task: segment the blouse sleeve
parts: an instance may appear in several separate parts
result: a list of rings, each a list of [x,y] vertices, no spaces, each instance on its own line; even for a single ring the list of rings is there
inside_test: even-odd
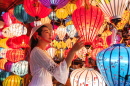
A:
[[[50,74],[54,76],[56,80],[63,84],[65,84],[68,78],[69,70],[67,68],[67,64],[65,60],[59,64],[59,65],[54,62],[45,52],[42,51],[44,50],[39,50],[39,49],[34,53],[35,57],[34,55],[35,58],[34,58],[36,62],[39,66],[44,67],[44,69],[46,69]]]

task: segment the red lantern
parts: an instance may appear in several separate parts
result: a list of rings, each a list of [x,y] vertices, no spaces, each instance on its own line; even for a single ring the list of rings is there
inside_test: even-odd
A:
[[[26,12],[30,15],[34,17],[39,18],[37,17],[43,18],[49,15],[51,11],[52,10],[48,8],[43,5],[37,0],[24,0],[23,6]]]
[[[82,7],[78,9],[75,10],[72,16],[73,23],[77,31],[80,36],[83,36],[83,40],[85,41],[85,45],[88,45],[89,48],[95,38],[98,32],[104,21],[104,17],[103,13],[99,7],[89,5],[86,7]]]
[[[0,59],[0,69],[5,70],[4,66],[7,61],[7,59],[3,58],[5,59]]]
[[[98,46],[103,46],[103,39],[98,37],[95,37],[95,38],[92,44],[93,48],[100,47]]]
[[[7,60],[11,61],[12,62],[17,62],[21,60],[24,60],[25,59],[25,55],[23,50],[17,49],[10,49],[12,50],[8,50],[6,53],[6,56]]]

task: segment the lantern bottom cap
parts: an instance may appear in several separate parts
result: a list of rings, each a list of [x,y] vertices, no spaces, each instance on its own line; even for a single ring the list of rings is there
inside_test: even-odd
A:
[[[115,47],[116,46],[125,46],[127,45],[123,43],[121,44],[115,44],[111,45]]]

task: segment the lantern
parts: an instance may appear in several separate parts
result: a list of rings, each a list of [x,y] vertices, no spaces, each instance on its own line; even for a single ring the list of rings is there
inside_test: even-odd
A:
[[[7,47],[6,43],[8,39],[9,38],[3,38],[5,39],[1,39],[0,42],[0,46],[3,48],[8,48],[8,45]]]
[[[105,20],[104,22],[100,28],[100,31],[99,29],[97,36],[98,34],[101,35],[102,34],[107,25],[107,22]]]
[[[12,62],[17,62],[21,60],[24,60],[25,59],[25,55],[23,50],[17,49],[10,49],[12,50],[8,50],[6,53],[6,56],[7,60],[11,61]]]
[[[121,19],[121,17],[124,11],[125,10],[128,3],[128,0],[96,0],[98,3],[103,12],[110,18],[111,22],[115,24],[116,25]]]
[[[5,22],[1,21],[0,22],[0,28],[3,28],[5,24]]]
[[[14,36],[18,36],[25,35],[27,34],[27,28],[22,25],[23,24],[16,23],[9,26],[10,33],[11,32]]]
[[[65,20],[65,26],[72,25],[73,25],[72,16],[67,16],[67,18]]]
[[[72,48],[72,40],[70,38],[65,41],[67,42],[65,42],[68,49],[71,48]]]
[[[8,49],[3,49],[0,51],[0,55],[2,58],[6,58],[6,52],[12,48],[6,48]]]
[[[56,54],[58,58],[59,61],[63,60],[64,56],[64,49],[62,48],[58,49],[57,48]]]
[[[13,62],[7,61],[9,62],[6,62],[4,66],[5,70],[6,71],[11,72],[11,67],[12,69]]]
[[[5,27],[2,31],[2,35],[5,37],[6,37],[10,38],[14,36],[12,32],[11,34],[11,30],[10,32],[9,27]]]
[[[11,72],[3,71],[1,72],[0,73],[0,81],[3,82],[7,77],[11,75]]]
[[[108,86],[129,86],[130,84],[130,76],[129,78],[130,73],[129,70],[130,72],[129,64],[130,66],[129,62],[130,60],[129,56],[130,48],[125,46],[125,44],[113,44],[112,46],[103,50],[99,52],[96,58],[97,65],[99,69],[99,70],[103,76]]]
[[[51,47],[48,49],[47,50],[48,55],[52,57],[53,59],[56,54],[56,50],[58,49]]]
[[[24,1],[23,5],[26,12],[30,15],[36,18],[37,19],[39,18],[37,17],[42,18],[43,18],[49,15],[51,11],[52,10],[48,8],[43,5],[41,5],[43,4],[38,1],[40,0],[24,0]]]
[[[76,69],[73,71],[72,72],[70,76],[70,78],[71,86],[106,86],[105,82],[101,74],[97,71],[92,68],[78,68],[80,69]]]
[[[59,49],[61,48],[65,49],[66,47],[66,43],[62,41],[60,41],[57,45],[58,50]]]
[[[89,2],[89,0],[77,0],[76,4],[77,8],[79,8],[86,5],[86,4],[89,5],[90,5]]]
[[[80,8],[75,10],[72,16],[73,23],[77,31],[80,36],[83,36],[83,39],[85,43],[84,43],[87,49],[88,48],[89,48],[97,34],[100,28],[104,21],[104,17],[103,12],[100,10],[101,9],[95,6],[88,5],[88,7],[80,7]]]
[[[22,78],[20,76],[16,75],[10,75],[10,76],[6,78],[3,82],[3,86],[11,86],[9,85],[16,86],[20,86],[21,84]]]
[[[11,72],[12,72],[17,75],[22,76],[26,75],[28,72],[28,62],[26,61],[20,61],[16,63],[13,63],[11,70]]]
[[[65,10],[67,9],[61,8],[59,9],[57,9],[56,14],[56,15],[59,19],[63,19],[67,17],[68,15],[67,11]]]
[[[51,23],[51,21],[48,16],[44,18],[41,18],[41,23],[43,24],[47,23]]]
[[[56,31],[57,34],[60,40],[64,40],[63,39],[66,34],[66,27],[62,25],[58,27]]]
[[[103,39],[102,38],[97,36],[94,40],[92,44],[93,49],[94,48],[98,47],[103,46]]]
[[[10,17],[10,13],[6,12],[3,14],[3,19],[6,25],[9,26],[12,24],[12,21]]]
[[[56,47],[58,43],[58,41],[54,40],[53,40],[51,44],[52,44],[52,47],[53,45],[56,49]]]
[[[69,25],[66,27],[67,33],[67,35],[71,38],[73,38],[76,33],[76,29],[75,29],[74,25]]]
[[[4,59],[0,59],[0,69],[5,70],[4,66],[7,61],[7,59],[3,58]]]
[[[58,20],[58,16],[57,18],[56,13],[55,11],[52,11],[48,16],[50,20],[53,20],[53,18],[56,22]]]
[[[67,27],[69,25],[73,25],[73,21],[70,21],[66,23],[65,26]]]

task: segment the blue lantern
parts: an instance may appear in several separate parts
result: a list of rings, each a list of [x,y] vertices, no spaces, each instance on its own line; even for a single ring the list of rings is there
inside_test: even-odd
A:
[[[113,44],[112,46],[103,50],[99,52],[96,58],[97,65],[100,71],[106,82],[108,86],[130,86],[130,49],[128,46],[127,48],[125,44]]]
[[[3,71],[1,72],[0,73],[0,81],[4,81],[5,79],[6,78],[11,75],[11,72]]]

